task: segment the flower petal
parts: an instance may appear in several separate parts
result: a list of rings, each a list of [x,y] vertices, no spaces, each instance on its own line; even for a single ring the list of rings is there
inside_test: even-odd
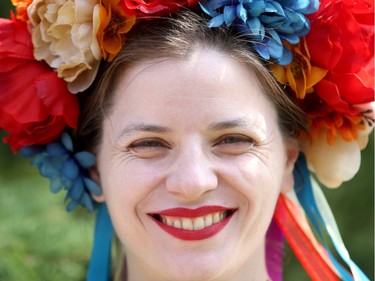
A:
[[[102,194],[102,191],[99,185],[94,181],[86,177],[84,178],[84,182],[89,192],[90,192],[95,195],[99,195],[98,196]]]
[[[79,169],[73,158],[68,158],[65,162],[63,166],[61,171],[62,175],[68,179],[72,180],[76,179],[79,173]]]
[[[95,164],[96,160],[95,156],[91,153],[86,151],[82,151],[75,154],[74,157],[77,161],[81,167],[86,168],[86,169],[91,167]]]
[[[326,141],[324,134],[322,133],[318,141],[313,142],[310,146],[305,149],[309,165],[313,166],[313,168],[319,180],[328,187],[336,187],[341,186],[342,182],[350,180],[359,170],[361,160],[360,149],[357,143],[352,141],[348,142],[344,141],[341,137],[338,137],[333,145],[329,145]]]

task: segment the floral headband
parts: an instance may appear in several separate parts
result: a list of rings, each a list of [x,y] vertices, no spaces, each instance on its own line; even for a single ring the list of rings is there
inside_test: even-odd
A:
[[[194,0],[11,0],[17,11],[11,14],[11,19],[0,19],[0,130],[4,130],[9,134],[4,139],[15,153],[19,151],[24,157],[33,157],[32,163],[38,167],[42,176],[49,178],[51,191],[67,190],[67,210],[72,210],[80,204],[92,211],[95,206],[90,194],[101,194],[101,188],[89,178],[87,169],[95,165],[95,157],[86,151],[76,152],[69,132],[78,128],[79,104],[76,93],[85,91],[94,81],[101,61],[111,61],[126,43],[126,35],[133,26],[156,16],[165,16],[185,7],[206,13],[209,27],[225,26],[243,34],[249,38],[249,46],[264,60],[271,62],[271,71],[292,99],[310,117],[309,131],[300,136],[309,171],[313,172],[321,183],[329,187],[336,187],[351,179],[360,168],[360,151],[365,148],[374,123],[374,2],[369,0],[304,0],[207,0],[200,2]]]

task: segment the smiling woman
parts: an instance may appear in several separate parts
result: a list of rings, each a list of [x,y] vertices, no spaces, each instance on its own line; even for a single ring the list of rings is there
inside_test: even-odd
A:
[[[118,77],[114,88],[111,108],[104,118],[100,143],[97,149],[98,160],[96,172],[92,174],[103,188],[103,195],[95,199],[107,203],[116,232],[124,246],[129,280],[234,280],[232,274],[241,281],[254,274],[260,280],[268,280],[264,257],[265,237],[280,190],[292,189],[292,173],[298,150],[296,142],[285,143],[278,122],[278,118],[274,106],[263,93],[255,75],[246,64],[227,57],[223,51],[209,49],[201,42],[180,58],[165,58],[143,61],[115,73]],[[191,29],[200,22],[193,22],[190,15],[181,21],[186,27],[188,18],[191,22]],[[171,27],[178,24],[177,18]],[[160,42],[168,41],[160,37]]]
[[[94,247],[87,280],[168,281],[209,281],[282,280],[283,235],[287,239],[309,276],[314,280],[369,280],[348,255],[326,201],[315,180],[310,177],[310,169],[324,184],[336,186],[352,177],[359,167],[361,149],[365,147],[373,125],[373,84],[368,83],[373,75],[369,66],[374,53],[368,52],[345,63],[333,54],[329,65],[324,65],[307,51],[312,43],[308,35],[311,26],[307,14],[318,12],[310,16],[316,29],[351,10],[355,22],[359,15],[373,15],[373,4],[359,1],[354,4],[343,2],[310,1],[209,1],[198,4],[194,1],[94,1],[15,0],[17,15],[10,20],[0,21],[0,46],[1,80],[7,89],[0,97],[0,126],[11,134],[5,139],[13,149],[34,160],[42,175],[51,179],[51,191],[67,190],[68,211],[81,204],[91,210],[99,207]],[[366,17],[357,24],[361,45],[371,46],[373,27]],[[112,273],[110,265],[113,230],[120,250]],[[26,67],[30,70],[22,83],[9,85]],[[345,86],[350,79],[351,85],[362,96],[354,98]],[[329,98],[321,92],[328,88],[335,89]],[[69,31],[67,41],[61,37],[62,28]],[[332,242],[334,249],[325,244],[328,237]],[[307,218],[318,237],[313,236]]]

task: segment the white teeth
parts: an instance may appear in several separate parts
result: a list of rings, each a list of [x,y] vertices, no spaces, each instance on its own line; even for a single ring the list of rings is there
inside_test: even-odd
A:
[[[166,220],[166,224],[170,226],[173,226],[173,220],[171,218],[167,217]]]
[[[186,230],[193,230],[193,221],[191,219],[187,218],[183,218],[182,221],[182,228]]]
[[[212,215],[207,215],[205,218],[205,226],[207,227],[212,225],[213,224],[213,220]]]
[[[223,221],[226,216],[224,211],[220,211],[222,212],[218,212],[199,217],[195,218],[183,218],[173,217],[161,216],[161,222],[168,225],[179,229],[190,230],[200,230],[222,221]]]
[[[214,213],[213,218],[213,224],[215,224],[219,222],[220,220],[220,214],[218,213]]]
[[[222,212],[220,212],[219,216],[220,214],[220,220],[221,222],[224,218],[224,213]]]
[[[172,225],[176,228],[177,228],[181,229],[182,227],[182,225],[181,220],[177,219],[173,222],[175,223]]]
[[[194,230],[199,230],[204,228],[205,226],[205,221],[203,217],[199,217],[195,219],[194,220]]]

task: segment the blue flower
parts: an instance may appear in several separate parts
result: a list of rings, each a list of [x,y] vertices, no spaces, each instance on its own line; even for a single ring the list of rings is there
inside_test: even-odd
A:
[[[235,30],[248,37],[255,51],[263,58],[267,60],[274,59],[279,65],[286,65],[290,63],[293,57],[291,51],[283,44],[282,40],[285,40],[292,44],[297,44],[300,37],[304,36],[310,31],[310,24],[308,20],[304,15],[312,13],[318,10],[319,4],[319,0],[280,0],[276,1],[268,0],[208,0],[199,4],[202,10],[212,18],[209,22],[209,27],[215,27],[224,26],[228,27],[232,26]]]
[[[50,188],[53,193],[57,193],[63,189],[67,191],[65,202],[69,201],[66,207],[68,211],[72,211],[79,205],[86,207],[89,211],[93,211],[95,204],[90,194],[100,195],[102,192],[100,187],[94,181],[89,178],[88,169],[95,165],[96,160],[94,155],[86,151],[74,152],[72,140],[68,133],[64,132],[61,136],[59,141],[48,144],[44,146],[35,146],[23,147],[20,151],[21,155],[28,158],[33,158],[31,163],[38,167],[40,174],[50,180]]]

